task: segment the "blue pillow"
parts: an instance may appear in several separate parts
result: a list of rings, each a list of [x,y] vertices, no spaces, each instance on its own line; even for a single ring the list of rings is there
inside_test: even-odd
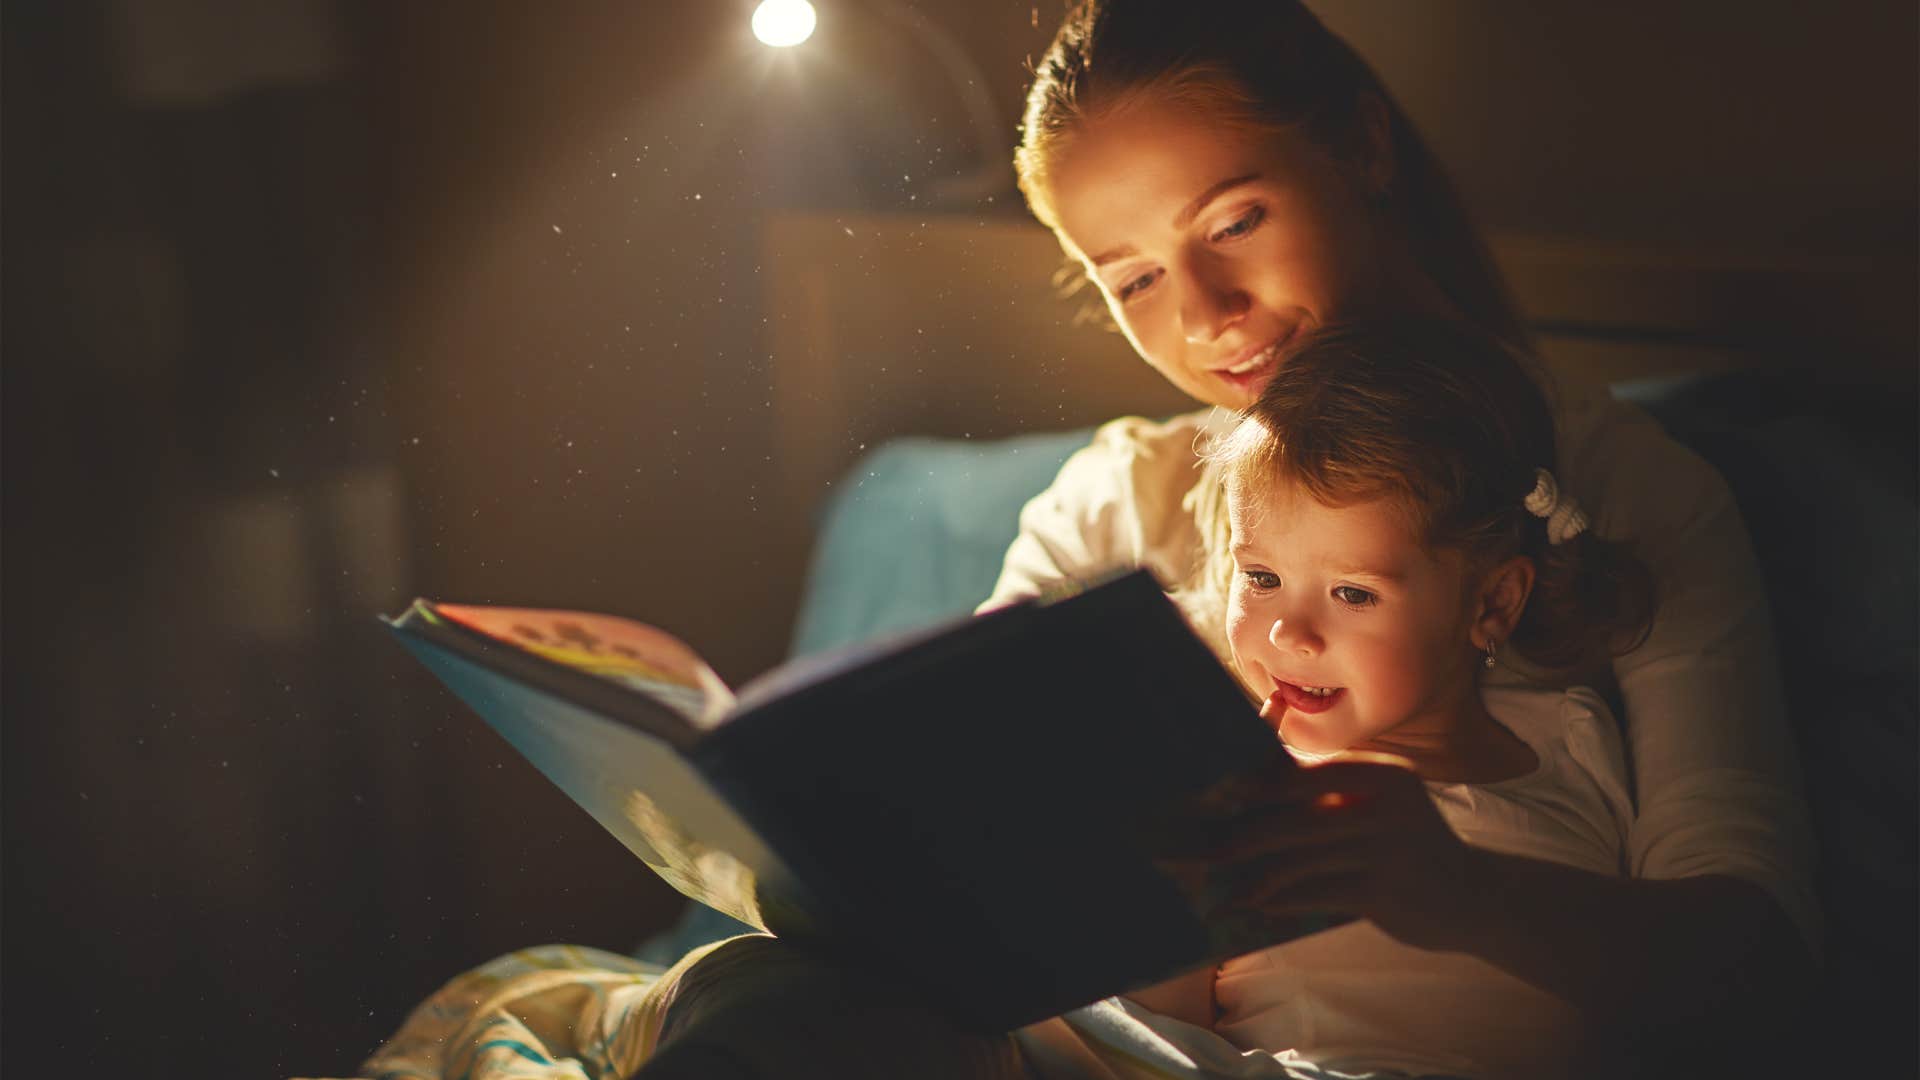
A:
[[[1091,440],[1091,428],[979,442],[915,437],[891,440],[856,463],[840,481],[825,508],[794,636],[793,654],[802,655],[900,630],[911,629],[966,613],[987,598],[997,579],[1005,552],[1017,533],[1020,508],[1049,484],[1066,458]]]

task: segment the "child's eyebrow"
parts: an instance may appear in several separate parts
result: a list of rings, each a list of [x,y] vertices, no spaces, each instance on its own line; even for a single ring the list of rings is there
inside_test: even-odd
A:
[[[1335,576],[1366,579],[1387,584],[1404,584],[1406,578],[1404,574],[1394,571],[1360,568],[1337,571]]]
[[[1348,566],[1323,568],[1319,571],[1330,577],[1362,579],[1392,585],[1404,585],[1408,575],[1398,570]],[[1258,557],[1261,546],[1243,542],[1234,542],[1230,548],[1231,554],[1238,560],[1250,555]]]

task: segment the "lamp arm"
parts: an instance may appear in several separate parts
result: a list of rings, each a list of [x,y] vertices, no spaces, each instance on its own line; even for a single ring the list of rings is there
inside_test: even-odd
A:
[[[959,174],[929,182],[929,191],[936,202],[970,203],[1010,190],[1011,168],[1009,162],[995,158],[995,149],[1002,139],[993,99],[986,89],[985,73],[945,30],[894,0],[882,0],[876,5],[883,15],[907,29],[935,58],[963,100],[979,158],[978,164]]]

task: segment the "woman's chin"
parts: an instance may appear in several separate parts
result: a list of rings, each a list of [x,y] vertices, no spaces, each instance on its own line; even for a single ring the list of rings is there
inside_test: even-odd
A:
[[[1245,410],[1257,402],[1267,383],[1271,381],[1271,373],[1256,383],[1241,384],[1237,381],[1223,386],[1217,391],[1209,396],[1209,403],[1226,410],[1240,412]]]

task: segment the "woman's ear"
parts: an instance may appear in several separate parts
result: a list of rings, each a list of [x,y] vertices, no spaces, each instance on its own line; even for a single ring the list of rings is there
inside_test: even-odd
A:
[[[1524,555],[1511,557],[1488,570],[1473,595],[1474,616],[1470,632],[1471,641],[1476,649],[1484,651],[1491,645],[1497,646],[1508,642],[1519,622],[1535,580],[1536,568],[1532,560]]]

